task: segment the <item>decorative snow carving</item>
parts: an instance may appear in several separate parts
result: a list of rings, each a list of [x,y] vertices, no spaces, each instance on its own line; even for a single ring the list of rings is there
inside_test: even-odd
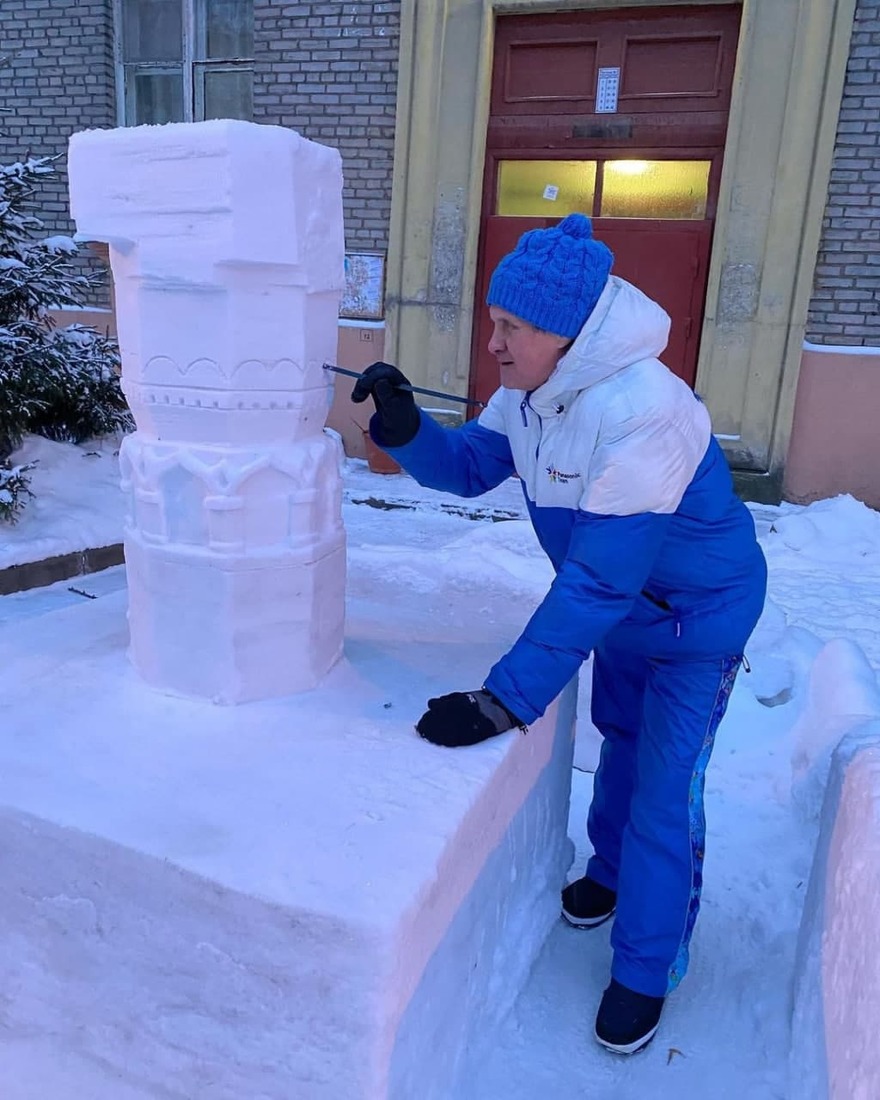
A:
[[[138,670],[157,687],[231,703],[314,688],[341,654],[344,616],[344,552],[338,446],[323,430],[331,393],[322,364],[335,358],[339,298],[344,285],[340,155],[289,130],[240,122],[215,122],[86,132],[71,138],[69,161],[72,209],[80,236],[110,244],[125,391],[139,430],[125,440],[120,458],[129,507],[125,537],[132,657]]]

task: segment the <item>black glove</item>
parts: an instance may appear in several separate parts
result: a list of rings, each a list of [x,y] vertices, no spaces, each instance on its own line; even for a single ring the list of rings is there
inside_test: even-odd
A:
[[[448,747],[457,747],[473,745],[516,727],[525,730],[525,724],[508,710],[494,695],[484,688],[470,693],[456,692],[428,701],[428,710],[417,723],[416,728],[421,737],[437,745]]]
[[[410,442],[418,432],[421,421],[412,393],[398,387],[410,384],[405,375],[394,366],[378,361],[365,370],[352,389],[351,400],[359,404],[372,395],[377,411],[378,426],[377,443],[389,447],[400,447]]]

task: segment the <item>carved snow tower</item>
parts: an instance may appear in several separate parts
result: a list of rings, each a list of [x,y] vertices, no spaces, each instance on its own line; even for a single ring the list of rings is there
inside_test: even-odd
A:
[[[344,623],[345,554],[337,444],[323,432],[331,391],[321,364],[335,359],[344,259],[341,161],[338,153],[282,128],[229,121],[81,132],[69,142],[71,208],[80,236],[110,244],[124,387],[138,430],[124,440],[120,466],[130,502],[125,534],[132,661],[144,678],[159,688],[230,704],[313,688],[341,655]]]

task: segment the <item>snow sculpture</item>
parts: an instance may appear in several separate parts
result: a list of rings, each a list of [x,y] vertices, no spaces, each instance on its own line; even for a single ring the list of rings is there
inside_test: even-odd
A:
[[[80,236],[108,243],[115,285],[124,387],[138,430],[124,441],[120,462],[130,502],[125,536],[132,660],[144,679],[160,688],[229,704],[312,689],[340,656],[343,640],[345,561],[337,446],[323,431],[330,393],[321,364],[335,357],[339,297],[343,284],[342,174],[339,153],[282,128],[231,121],[84,132],[71,137],[69,156],[71,206]]]

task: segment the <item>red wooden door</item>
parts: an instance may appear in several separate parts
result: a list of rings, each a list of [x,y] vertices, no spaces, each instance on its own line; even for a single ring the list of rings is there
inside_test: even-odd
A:
[[[615,253],[613,272],[635,284],[664,308],[672,320],[669,342],[661,360],[692,387],[695,379],[713,224],[705,221],[689,223],[654,221],[633,221],[622,227],[614,222],[596,219],[593,233]],[[480,302],[484,303],[491,273],[501,258],[514,248],[521,234],[527,230],[552,225],[557,220],[499,216],[488,219],[484,253],[485,257]],[[499,386],[498,364],[486,348],[493,331],[487,308],[483,303],[477,322],[477,369],[474,375],[473,397],[485,402]]]
[[[554,224],[573,208],[593,216],[595,234],[615,252],[614,273],[632,281],[668,311],[673,322],[664,362],[692,386],[695,379],[740,17],[740,6],[703,6],[500,17],[497,26],[476,292],[471,394],[483,401],[498,387],[497,365],[486,349],[492,330],[484,300],[492,270],[527,229]],[[650,169],[658,179],[691,165],[702,177],[703,192],[690,205],[677,194],[654,194],[646,181],[628,194],[620,188],[623,167],[629,176]],[[610,104],[598,96],[608,70],[617,76],[617,93]],[[569,183],[528,192],[543,171],[549,183],[560,176]]]

